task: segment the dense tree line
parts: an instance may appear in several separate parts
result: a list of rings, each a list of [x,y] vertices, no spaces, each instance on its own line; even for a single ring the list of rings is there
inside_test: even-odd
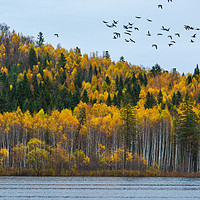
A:
[[[164,70],[157,64],[148,70],[130,64],[123,59],[118,62],[112,62],[110,56],[90,57],[86,54],[82,55],[80,48],[67,50],[60,47],[55,48],[49,44],[44,44],[44,35],[40,32],[36,41],[31,37],[27,37],[10,30],[6,24],[0,26],[0,142],[0,156],[2,168],[33,169],[38,173],[43,169],[56,169],[58,175],[62,170],[73,169],[79,169],[140,170],[149,169],[153,166],[157,166],[161,170],[167,171],[198,172],[200,168],[199,151],[199,130],[200,77],[198,64],[193,74],[181,75],[174,69],[170,72]]]

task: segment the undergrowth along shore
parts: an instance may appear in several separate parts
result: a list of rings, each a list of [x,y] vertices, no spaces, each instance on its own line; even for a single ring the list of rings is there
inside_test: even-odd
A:
[[[146,170],[142,171],[132,170],[73,170],[75,169],[64,171],[64,170],[59,173],[54,171],[55,170],[44,170],[37,173],[33,170],[27,169],[20,170],[16,169],[0,169],[0,176],[53,176],[60,176],[65,177],[74,176],[78,176],[99,177],[187,177],[200,178],[200,173],[184,173],[175,171],[167,172],[155,170]]]

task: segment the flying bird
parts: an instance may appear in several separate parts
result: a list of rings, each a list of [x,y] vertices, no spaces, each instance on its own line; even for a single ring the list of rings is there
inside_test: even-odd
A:
[[[151,19],[147,19],[148,22],[152,22],[152,20]]]
[[[56,33],[55,32],[54,36],[58,37],[60,36]]]
[[[138,27],[134,27],[135,30],[139,31],[139,28]]]
[[[190,37],[195,38],[196,38],[196,35],[198,34],[195,34]]]
[[[147,36],[151,36],[151,34],[148,30]]]
[[[123,32],[126,34],[131,36],[131,33],[127,32]]]
[[[112,28],[113,28],[113,23],[112,25],[106,24],[107,27]]]
[[[176,36],[180,37],[180,34],[179,33],[175,33]]]
[[[125,42],[129,42],[129,40],[125,39]]]
[[[160,4],[159,3],[158,8],[163,9],[163,6]]]
[[[169,48],[170,47],[174,44],[169,43],[171,44],[168,44]]]
[[[176,42],[172,40],[171,43],[176,43]]]
[[[167,36],[172,40],[172,36],[170,35]]]
[[[162,33],[158,33],[157,36],[162,36],[163,34]]]
[[[119,22],[114,20],[113,19],[113,23],[116,24]]]
[[[152,47],[155,47],[157,49],[158,48],[156,44],[152,44]]]
[[[118,32],[113,32],[113,35],[114,33],[116,37],[119,38],[120,38],[120,33]]]
[[[161,30],[168,31],[171,29],[169,28],[165,28],[163,25]]]
[[[141,17],[137,16],[134,18],[141,19]]]
[[[131,42],[136,43],[133,39],[130,38],[130,40]]]
[[[194,43],[194,40],[191,39],[190,42],[193,43]]]
[[[128,29],[128,26],[127,25],[123,25],[124,29]]]
[[[103,23],[107,24],[108,22],[103,20]]]

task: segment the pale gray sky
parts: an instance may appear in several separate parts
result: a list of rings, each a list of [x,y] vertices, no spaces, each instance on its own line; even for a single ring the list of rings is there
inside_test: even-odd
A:
[[[112,60],[118,61],[120,56],[124,56],[125,60],[133,64],[151,68],[156,63],[160,64],[162,68],[169,70],[176,67],[179,72],[192,73],[198,62],[200,65],[200,31],[195,30],[187,31],[183,27],[186,24],[196,27],[200,27],[200,14],[199,10],[200,4],[200,0],[175,0],[169,3],[165,0],[103,0],[99,1],[89,0],[21,0],[1,0],[0,5],[1,10],[0,19],[0,23],[5,23],[17,32],[37,38],[38,32],[43,32],[46,43],[51,43],[55,48],[59,42],[61,46],[69,50],[71,48],[80,47],[83,54],[98,51],[101,56],[104,50],[108,50],[111,56]],[[140,31],[135,31],[131,36],[137,43],[127,43],[123,40],[128,37],[123,34],[123,25],[129,22],[134,22],[134,25],[140,28]],[[117,28],[109,29],[103,24],[102,19],[112,23],[112,19],[119,20]],[[175,46],[167,47],[170,40],[167,36],[170,34],[176,42]],[[112,40],[114,31],[120,32],[122,36],[120,39]],[[168,28],[171,28],[169,33],[160,30],[162,25]],[[196,33],[197,35],[193,43],[190,42],[191,36]],[[173,34],[177,32],[181,33],[180,39]],[[158,49],[152,48],[153,43],[158,44]],[[152,34],[151,38],[146,36],[148,30]],[[164,32],[163,36],[157,36],[157,32]],[[158,4],[163,4],[162,10],[157,7]],[[146,18],[153,19],[152,23],[147,22]],[[53,33],[58,33],[60,37],[56,38]],[[136,19],[135,16],[142,16],[140,20]]]

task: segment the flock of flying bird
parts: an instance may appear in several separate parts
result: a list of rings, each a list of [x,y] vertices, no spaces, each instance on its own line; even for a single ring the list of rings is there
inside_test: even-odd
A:
[[[137,31],[141,31],[140,30],[137,26],[134,26],[134,23],[130,22],[127,23],[129,24],[123,25],[123,30],[125,35],[129,37],[124,39],[127,43],[129,42],[136,43],[136,42],[132,37],[133,32]],[[172,34],[171,35],[170,28],[166,28],[165,26],[162,26],[160,30],[162,31],[158,33],[157,32],[157,36],[163,36],[165,31],[167,33],[168,33],[167,37],[171,40],[170,41],[168,44],[169,47],[173,46],[176,42],[174,39],[174,37],[179,38],[181,37],[181,34],[177,32],[176,32]],[[108,21],[103,21],[104,24],[109,28],[117,28],[118,22],[120,21],[115,20],[114,19],[110,25]],[[200,28],[196,28],[192,26],[188,25],[184,25],[184,29],[187,30],[195,30],[199,31],[200,29]],[[121,33],[116,31],[114,31],[113,34],[113,39],[115,40],[121,37]],[[191,37],[190,42],[192,43],[196,42],[193,40],[195,39],[197,35],[195,32]],[[150,31],[148,30],[146,34],[147,37],[151,37],[152,35]],[[152,46],[153,48],[158,49],[158,45],[154,43]],[[161,4],[160,3],[157,7],[160,9],[163,9],[163,5]],[[146,18],[147,22],[151,23],[154,21],[151,19],[147,19]],[[136,19],[139,20],[143,17],[140,16],[135,16]],[[167,0],[168,2],[172,2],[172,0]]]

